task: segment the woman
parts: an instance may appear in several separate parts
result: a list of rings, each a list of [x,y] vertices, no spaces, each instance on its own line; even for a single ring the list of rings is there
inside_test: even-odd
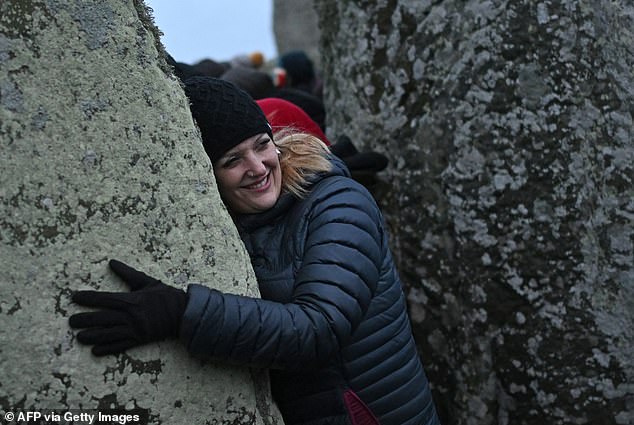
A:
[[[229,210],[250,255],[263,299],[227,294],[198,285],[189,285],[187,292],[168,286],[113,259],[109,266],[131,286],[132,293],[80,291],[73,295],[74,302],[102,309],[71,316],[70,326],[84,329],[77,334],[78,341],[92,345],[95,355],[115,354],[142,343],[179,337],[192,355],[218,359],[271,369],[272,394],[287,424],[438,424],[428,384],[412,337],[401,284],[390,253],[381,214],[368,191],[350,178],[344,164],[330,155],[325,144],[311,135],[300,133],[277,133],[274,143],[271,128],[260,108],[246,93],[226,81],[205,77],[187,79],[185,88],[207,152],[211,160],[220,193]]]

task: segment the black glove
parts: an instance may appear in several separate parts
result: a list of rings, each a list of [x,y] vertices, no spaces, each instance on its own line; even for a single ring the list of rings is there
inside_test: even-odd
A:
[[[94,345],[91,352],[98,356],[120,353],[129,348],[149,342],[178,337],[181,320],[187,304],[187,294],[182,290],[167,285],[116,260],[111,260],[109,264],[111,269],[128,284],[132,292],[77,291],[71,296],[74,302],[81,305],[99,308],[97,311],[74,314],[69,319],[70,326],[74,328],[87,328],[77,333],[77,340],[82,343]]]
[[[365,173],[374,174],[386,168],[388,164],[388,160],[386,156],[376,151],[371,151],[359,152],[349,137],[345,135],[338,136],[337,143],[330,146],[331,152],[343,161],[354,176],[355,173]]]

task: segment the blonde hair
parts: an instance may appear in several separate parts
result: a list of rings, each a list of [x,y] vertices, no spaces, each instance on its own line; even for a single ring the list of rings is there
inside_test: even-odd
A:
[[[274,135],[275,144],[280,149],[280,163],[282,178],[282,189],[300,198],[306,195],[307,191],[307,187],[310,179],[320,173],[328,172],[332,170],[332,165],[328,157],[330,152],[326,144],[318,138],[307,133],[298,132],[292,128],[285,128]]]

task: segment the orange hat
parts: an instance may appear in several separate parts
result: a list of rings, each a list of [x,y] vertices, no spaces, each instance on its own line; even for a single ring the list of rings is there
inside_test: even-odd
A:
[[[250,60],[253,67],[258,68],[263,65],[264,61],[264,56],[261,52],[257,51],[256,51],[254,52],[253,52],[248,55]]]

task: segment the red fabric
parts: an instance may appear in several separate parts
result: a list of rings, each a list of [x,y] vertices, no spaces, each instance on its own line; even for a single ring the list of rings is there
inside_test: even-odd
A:
[[[344,401],[353,425],[380,425],[378,421],[374,415],[361,399],[351,390],[346,390],[344,393]]]
[[[273,129],[274,133],[278,129],[286,127],[293,127],[299,130],[310,134],[320,139],[327,145],[331,144],[319,126],[306,112],[296,105],[283,99],[277,98],[264,98],[256,101],[266,116]]]

